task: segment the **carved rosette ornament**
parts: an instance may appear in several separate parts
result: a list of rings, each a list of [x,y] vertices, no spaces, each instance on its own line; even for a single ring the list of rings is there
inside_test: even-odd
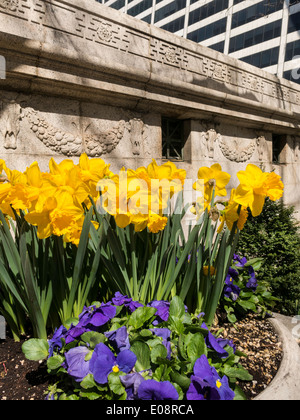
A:
[[[19,4],[19,0],[1,0],[0,3],[0,8],[2,8],[6,10],[13,11],[11,12],[17,11]]]
[[[250,140],[246,146],[244,142],[240,142],[237,138],[233,140],[228,138],[220,137],[219,142],[219,146],[224,156],[229,160],[235,162],[241,163],[250,160],[253,155],[256,148],[256,140]]]
[[[166,60],[171,63],[173,64],[177,62],[176,61],[177,59],[175,50],[173,48],[169,47],[166,51],[165,54]]]
[[[101,41],[110,42],[112,38],[112,32],[111,27],[107,24],[101,23],[97,31],[97,34],[99,38]]]

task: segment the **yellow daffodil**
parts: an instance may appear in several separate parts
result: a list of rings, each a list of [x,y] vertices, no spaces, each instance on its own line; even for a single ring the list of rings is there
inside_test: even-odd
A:
[[[86,204],[90,203],[88,197],[90,192],[88,186],[82,180],[80,176],[80,171],[79,167],[74,165],[73,161],[68,159],[63,160],[60,164],[57,164],[52,157],[49,163],[50,173],[44,175],[43,189],[42,194],[44,193],[47,196],[51,195],[56,196],[57,192],[63,191],[68,192],[72,196],[77,199],[79,203],[85,202]]]
[[[45,201],[43,208],[41,212],[33,211],[25,215],[25,219],[31,224],[38,227],[37,233],[39,238],[42,239],[49,237],[53,232],[51,225],[51,219],[50,215],[53,210],[57,207],[57,200],[53,197],[48,197]]]
[[[182,185],[183,185],[186,177],[186,171],[182,169],[178,169],[176,165],[172,162],[167,162],[162,165],[157,165],[156,161],[153,159],[152,163],[148,165],[147,170],[148,175],[152,179],[156,179],[160,180],[164,179],[173,180],[180,180]]]
[[[168,162],[160,166],[153,160],[151,164],[147,167],[140,167],[135,170],[122,168],[119,175],[113,173],[110,177],[110,181],[114,185],[110,188],[109,186],[103,190],[102,207],[109,213],[115,217],[116,224],[122,229],[132,223],[135,227],[135,231],[139,232],[147,228],[152,232],[158,232],[164,229],[168,219],[163,214],[168,205],[169,200],[174,194],[182,189],[186,175],[186,171],[178,169],[174,163]]]
[[[80,220],[82,220],[83,214],[83,210],[79,203],[74,202],[73,198],[67,191],[59,191],[55,197],[48,197],[45,202],[41,212],[33,211],[27,214],[25,217],[28,222],[38,227],[38,235],[40,239],[46,238],[53,234],[58,236],[62,236],[68,234],[70,230],[72,231],[76,223]]]
[[[147,226],[150,232],[154,233],[158,233],[160,231],[164,230],[166,225],[168,221],[168,218],[166,217],[160,216],[156,214],[151,214],[149,215],[149,219],[147,225]]]
[[[219,234],[223,230],[225,223],[229,230],[231,231],[235,222],[237,221],[237,226],[239,230],[243,229],[248,217],[248,213],[247,208],[238,204],[235,200],[236,194],[236,190],[232,188],[230,199],[221,215],[221,223],[218,229]]]
[[[199,168],[198,174],[198,178],[199,182],[194,183],[193,188],[196,190],[201,190],[203,187],[203,181],[204,183],[204,196],[205,200],[209,201],[212,196],[213,189],[215,189],[215,196],[226,196],[227,194],[226,187],[229,182],[231,177],[228,173],[224,172],[219,164],[214,164],[210,167],[203,167]]]
[[[261,214],[267,196],[274,202],[282,197],[284,186],[279,175],[273,173],[264,173],[258,166],[249,163],[245,171],[241,171],[237,173],[240,183],[237,189],[235,197],[235,202],[245,207],[249,207],[253,216],[255,217]]]
[[[99,192],[97,189],[97,185],[99,181],[105,178],[113,176],[113,173],[109,170],[110,165],[105,163],[105,161],[99,158],[89,159],[86,154],[82,154],[80,157],[78,166],[80,170],[80,178],[89,186],[90,194],[95,200],[99,197]]]

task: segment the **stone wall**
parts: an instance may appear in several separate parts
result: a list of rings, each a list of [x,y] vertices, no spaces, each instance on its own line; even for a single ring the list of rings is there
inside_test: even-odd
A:
[[[274,170],[282,176],[286,187],[284,201],[300,209],[300,86],[278,78],[263,71],[125,15],[91,0],[0,0],[0,53],[6,60],[6,80],[0,80],[0,155],[10,167],[23,170],[36,159],[44,171],[51,156],[58,161],[70,156],[76,161],[81,153],[86,152],[91,158],[100,156],[108,162],[115,171],[124,166],[136,167],[150,163],[152,158],[162,161],[162,144],[161,117],[170,117],[185,121],[187,142],[183,161],[178,164],[187,170],[190,177],[195,179],[199,167],[218,162],[233,175],[251,162],[259,165],[266,170]],[[274,160],[274,136],[283,136],[278,158]],[[237,185],[237,179],[233,176],[232,185]]]

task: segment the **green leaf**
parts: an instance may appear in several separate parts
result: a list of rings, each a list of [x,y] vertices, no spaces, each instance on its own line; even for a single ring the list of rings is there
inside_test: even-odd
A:
[[[89,400],[95,400],[99,399],[101,395],[100,394],[97,390],[96,388],[92,388],[95,390],[81,390],[79,394],[81,396],[79,397],[85,398]],[[75,398],[78,399],[80,398]]]
[[[153,335],[153,334],[149,329],[145,329],[140,332],[140,336],[145,337],[152,337]]]
[[[226,365],[224,369],[224,373],[227,377],[232,378],[234,378],[239,379],[243,381],[249,381],[253,380],[253,376],[249,374],[249,373],[245,368],[241,367],[226,367]]]
[[[64,361],[65,360],[64,357],[63,357],[59,355],[55,355],[47,360],[47,365],[48,369],[53,370],[59,369]]]
[[[125,391],[125,389],[120,380],[120,374],[121,376],[124,374],[120,373],[117,373],[113,372],[108,375],[108,383],[111,390],[111,391],[117,395],[123,395]]]
[[[72,317],[74,318],[68,318],[63,324],[68,330],[72,325],[72,323],[74,327],[75,326],[79,323],[79,320],[80,319]]]
[[[98,343],[103,343],[106,341],[106,337],[102,334],[97,332],[90,331],[81,335],[81,340],[85,342],[85,343],[89,343],[90,347],[90,348],[94,349]]]
[[[170,304],[169,313],[170,316],[174,316],[180,319],[183,319],[185,315],[185,308],[184,303],[180,297],[176,296],[172,299],[172,300]]]
[[[37,361],[43,360],[47,358],[49,353],[49,345],[46,339],[31,339],[27,341],[22,345],[22,350],[28,360]]]
[[[234,390],[235,394],[234,400],[243,400],[243,401],[247,400],[247,398],[245,394],[239,386],[236,386]]]
[[[147,321],[153,317],[157,310],[156,308],[146,307],[139,307],[138,309],[133,312],[129,319],[129,324],[127,325],[132,326],[136,329],[138,329],[142,327],[146,321]]]
[[[201,333],[198,333],[194,334],[192,338],[191,338],[187,347],[187,354],[191,362],[192,363],[193,363],[204,354],[207,354],[207,349],[203,335]]]
[[[174,371],[170,374],[172,382],[174,382],[178,384],[183,390],[187,390],[189,387],[191,383],[191,380],[185,375],[183,375],[175,371]]]
[[[238,303],[241,307],[247,311],[251,311],[256,312],[256,305],[253,303],[249,301],[247,301],[239,300]]]
[[[82,381],[80,384],[81,387],[85,389],[90,389],[96,387],[97,385],[92,374],[88,374]]]
[[[157,344],[151,351],[151,359],[152,363],[157,364],[159,364],[160,360],[158,359],[162,359],[163,362],[167,357],[167,351],[166,347],[162,344]]]
[[[170,329],[174,330],[178,335],[184,334],[185,328],[181,319],[175,316],[169,316],[168,322],[169,324]]]
[[[134,342],[133,342],[130,349],[137,357],[137,361],[135,367],[137,372],[144,370],[150,369],[151,368],[150,355],[150,349],[148,345],[145,342],[141,341],[136,341]]]

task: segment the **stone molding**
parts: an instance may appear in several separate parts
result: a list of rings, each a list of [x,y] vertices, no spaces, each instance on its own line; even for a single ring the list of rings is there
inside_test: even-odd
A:
[[[146,109],[149,103],[156,103],[164,109],[172,104],[180,112],[198,108],[202,112],[214,113],[222,117],[228,115],[245,123],[254,119],[267,126],[282,125],[286,128],[300,129],[299,119],[300,111],[300,89],[296,84],[280,79],[261,70],[135,19],[91,0],[0,0],[0,54],[7,56],[8,76],[6,81],[0,81],[0,86],[10,88],[14,83],[32,90],[55,90],[55,84],[61,89],[69,89],[67,94],[77,96],[88,90],[96,94],[111,92],[111,101],[115,101],[117,96],[122,102],[122,95],[132,99],[132,106]],[[51,78],[51,89],[45,82]],[[76,91],[70,87],[75,84],[79,85]]]

